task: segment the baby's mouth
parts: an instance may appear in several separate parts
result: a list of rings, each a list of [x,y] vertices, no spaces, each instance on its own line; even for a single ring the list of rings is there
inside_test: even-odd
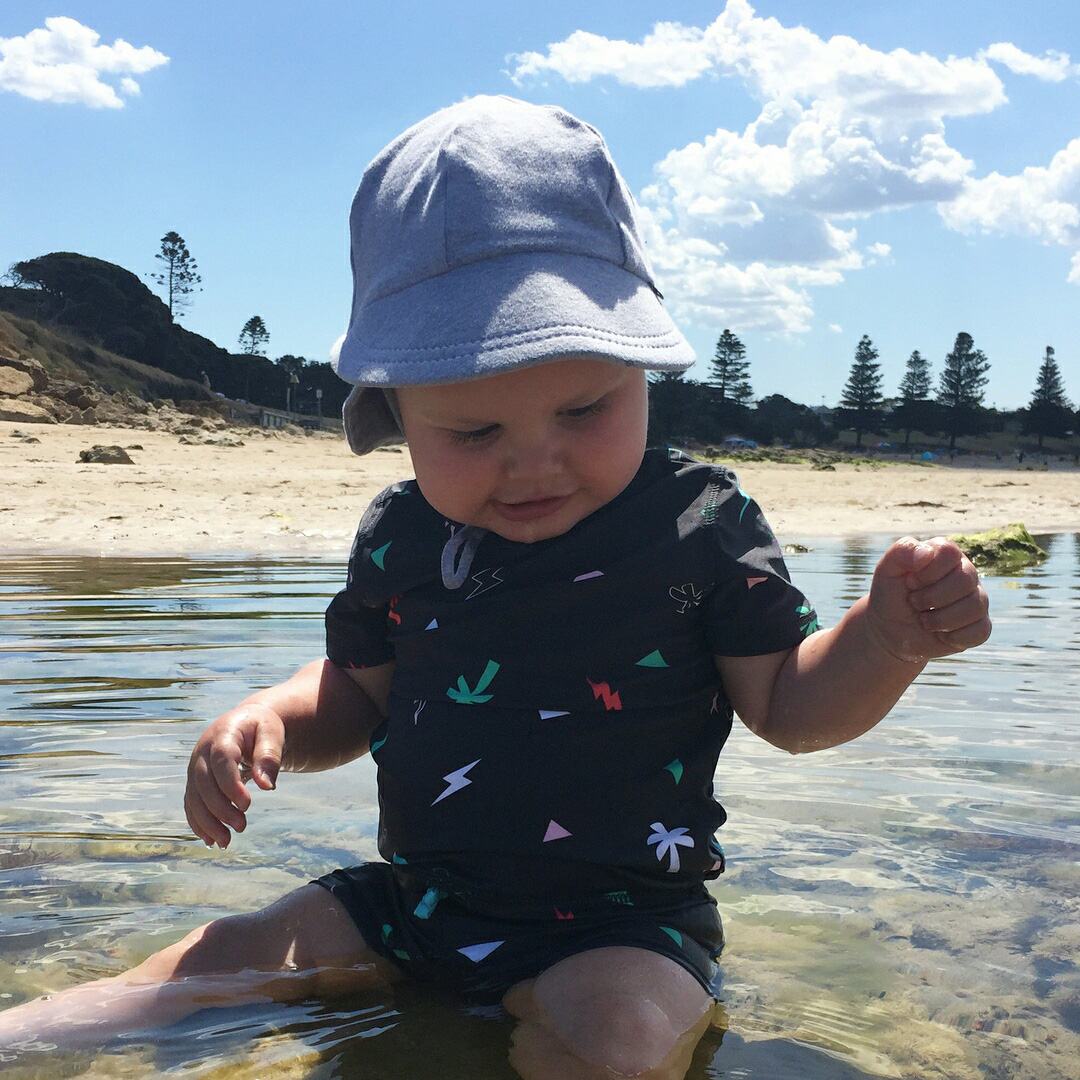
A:
[[[515,522],[530,521],[545,517],[556,512],[564,506],[569,499],[570,495],[565,495],[511,502],[505,502],[498,500],[492,500],[495,509],[506,520]]]

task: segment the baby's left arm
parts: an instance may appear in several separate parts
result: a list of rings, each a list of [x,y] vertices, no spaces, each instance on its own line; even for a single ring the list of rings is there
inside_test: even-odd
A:
[[[991,634],[987,597],[973,565],[952,541],[940,537],[925,541],[906,536],[892,544],[877,564],[869,593],[858,599],[835,627],[812,634],[792,650],[758,657],[716,657],[726,692],[736,712],[752,731],[774,744],[795,753],[825,748],[856,738],[884,717],[930,658],[953,654],[983,643]]]

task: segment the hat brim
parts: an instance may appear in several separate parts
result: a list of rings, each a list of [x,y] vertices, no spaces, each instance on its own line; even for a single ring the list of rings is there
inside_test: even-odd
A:
[[[406,440],[398,419],[388,405],[383,387],[354,386],[344,403],[342,411],[343,426],[351,451],[360,456],[380,448],[405,444]]]
[[[570,355],[592,356],[654,370],[677,371],[689,369],[697,357],[672,321],[649,283],[612,262],[586,256],[557,253],[530,252],[487,259],[458,267],[378,299],[362,298],[357,304],[350,327],[333,362],[336,371],[344,380],[363,386],[422,385],[476,379]]]

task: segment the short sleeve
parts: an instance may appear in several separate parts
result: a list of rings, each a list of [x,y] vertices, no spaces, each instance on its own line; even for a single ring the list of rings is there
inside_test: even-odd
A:
[[[714,656],[755,656],[791,649],[818,628],[816,613],[807,598],[791,582],[778,542],[757,504],[739,488],[737,477],[725,470],[717,470],[720,475],[714,484],[703,532],[707,556],[713,561],[713,586],[704,604],[707,641]]]
[[[327,657],[333,663],[344,668],[363,668],[377,666],[395,659],[393,649],[388,640],[389,603],[368,607],[361,600],[356,589],[347,586],[333,598],[325,614]]]
[[[389,538],[397,533],[393,512],[395,497],[408,486],[400,484],[386,489],[372,500],[359,525],[350,556],[346,585],[331,601],[325,615],[327,657],[332,663],[345,668],[361,668],[377,666],[395,659],[393,649],[388,639],[393,593],[373,585],[370,567],[384,564],[379,547],[389,547]]]

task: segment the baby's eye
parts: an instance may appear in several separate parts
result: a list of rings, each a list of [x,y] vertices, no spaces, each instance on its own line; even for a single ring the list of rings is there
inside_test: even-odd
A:
[[[498,424],[492,424],[479,429],[467,430],[450,430],[449,435],[452,441],[458,443],[477,443],[485,440],[495,433],[498,428]]]
[[[604,399],[602,398],[585,406],[567,410],[566,415],[574,419],[581,419],[598,414],[603,411],[604,405]]]

